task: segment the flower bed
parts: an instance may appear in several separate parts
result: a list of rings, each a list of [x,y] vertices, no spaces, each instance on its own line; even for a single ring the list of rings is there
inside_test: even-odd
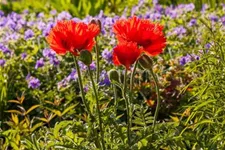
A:
[[[194,4],[181,4],[177,6],[163,6],[157,3],[151,4],[140,0],[138,5],[133,7],[130,14],[125,9],[122,16],[111,15],[107,17],[102,11],[96,16],[88,16],[83,19],[77,18],[65,11],[59,13],[53,10],[47,14],[41,13],[37,14],[26,11],[20,14],[13,12],[7,15],[0,11],[0,122],[0,149],[29,149],[142,149],[224,149],[224,143],[224,88],[224,59],[225,45],[224,41],[225,27],[225,5],[220,5],[216,10],[204,4],[201,11],[195,11]]]

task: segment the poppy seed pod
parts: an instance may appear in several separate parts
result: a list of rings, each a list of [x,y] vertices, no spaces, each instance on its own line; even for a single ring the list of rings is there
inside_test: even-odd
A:
[[[119,82],[119,74],[115,69],[111,69],[108,73],[108,76],[111,82],[116,81],[114,82]]]
[[[138,61],[142,68],[150,70],[148,69],[152,69],[153,63],[152,59],[147,55],[145,54],[141,56]]]
[[[82,50],[81,52],[80,50],[79,60],[81,61],[86,65],[90,65],[92,62],[92,54],[87,50]]]

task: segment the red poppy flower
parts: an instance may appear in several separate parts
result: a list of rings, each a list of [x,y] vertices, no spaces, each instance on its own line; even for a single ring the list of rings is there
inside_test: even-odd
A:
[[[56,26],[52,28],[47,38],[47,41],[50,45],[51,49],[52,49],[57,53],[62,55],[69,51],[70,52],[75,56],[79,55],[78,52],[84,49],[91,51],[95,43],[94,38],[96,36],[99,34],[100,30],[98,26],[94,24],[86,24],[81,22],[77,23],[71,20],[70,21],[66,20],[62,21],[57,22]]]
[[[166,45],[166,39],[163,33],[163,26],[145,19],[140,19],[135,16],[134,17],[127,19],[122,19],[116,22],[113,27],[113,30],[117,37],[120,43],[121,42],[126,41],[131,42],[129,41],[135,42],[140,46],[142,46],[147,54],[154,56],[161,53]]]
[[[113,53],[113,61],[115,65],[124,65],[128,70],[132,64],[138,59],[142,51],[142,49],[138,48],[138,45],[136,43],[132,42],[125,42],[125,41],[120,43],[114,48]]]

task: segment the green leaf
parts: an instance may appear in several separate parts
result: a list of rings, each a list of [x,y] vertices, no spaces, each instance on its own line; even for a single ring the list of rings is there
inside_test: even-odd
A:
[[[36,124],[30,129],[31,131],[32,132],[33,132],[38,128],[44,125],[44,124],[45,123],[41,122]]]
[[[60,122],[60,123],[55,125],[53,133],[54,137],[57,138],[60,136],[59,133],[60,135],[59,131],[64,128],[68,126],[68,125],[73,123],[73,121],[64,121]]]
[[[62,116],[75,107],[80,103],[78,103],[73,105],[69,107],[68,107],[62,112],[61,116]]]
[[[33,110],[40,106],[41,105],[34,105],[26,111],[26,116],[28,114]]]

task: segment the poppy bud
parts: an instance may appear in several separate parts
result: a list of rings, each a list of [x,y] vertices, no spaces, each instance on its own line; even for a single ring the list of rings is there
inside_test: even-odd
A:
[[[119,74],[115,69],[111,69],[108,73],[108,76],[111,82],[116,81],[114,82],[119,82]]]
[[[90,65],[92,62],[92,54],[87,50],[84,50],[80,51],[79,61],[80,60],[81,61],[86,65]]]
[[[147,55],[146,56],[145,54],[141,56],[138,61],[142,68],[150,70],[148,69],[152,69],[153,63],[152,59]]]

